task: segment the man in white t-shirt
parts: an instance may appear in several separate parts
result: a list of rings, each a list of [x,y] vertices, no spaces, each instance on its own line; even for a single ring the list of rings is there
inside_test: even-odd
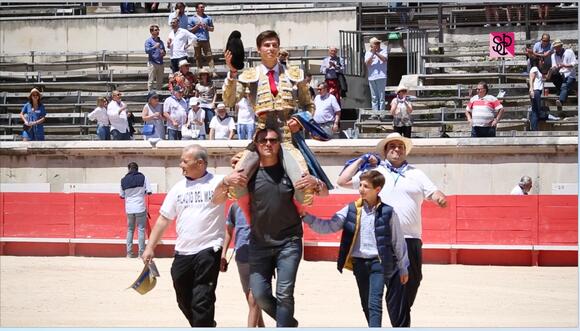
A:
[[[222,246],[225,234],[225,202],[227,198],[227,178],[207,173],[208,157],[207,149],[199,145],[191,145],[184,148],[182,152],[180,166],[185,177],[173,186],[167,195],[160,209],[160,215],[151,233],[149,242],[142,255],[143,263],[150,263],[154,257],[154,250],[166,229],[176,218],[176,228],[175,257],[171,268],[171,272],[178,305],[192,327],[215,327],[215,292],[220,266]]]
[[[129,126],[128,122],[127,109],[127,105],[123,102],[121,100],[122,95],[120,91],[114,90],[112,93],[112,98],[111,102],[107,105],[107,115],[109,119],[110,125],[110,132],[112,140],[130,140]]]
[[[237,116],[237,132],[239,140],[252,140],[255,132],[255,114],[253,108],[248,99],[249,93],[249,88],[245,88],[243,97],[236,103],[235,108]]]
[[[393,207],[399,217],[401,228],[406,240],[410,264],[409,271],[409,279],[405,290],[409,304],[412,308],[422,277],[422,243],[421,238],[422,232],[421,207],[423,200],[429,200],[435,202],[441,207],[446,207],[447,203],[446,197],[422,171],[409,164],[406,159],[413,146],[411,139],[402,136],[398,133],[391,133],[377,145],[377,152],[386,159],[380,162],[376,168],[385,178],[385,184],[379,195],[382,202]],[[341,187],[359,189],[361,169],[366,169],[368,165],[372,166],[377,165],[377,158],[372,154],[366,154],[347,166],[339,176],[338,183]]]
[[[220,103],[217,107],[217,113],[210,122],[209,127],[210,128],[209,137],[210,140],[231,140],[234,135],[235,126],[235,122],[233,118],[227,114],[224,103]]]
[[[510,193],[512,195],[528,195],[532,187],[532,179],[528,176],[522,176],[518,184],[514,187]]]

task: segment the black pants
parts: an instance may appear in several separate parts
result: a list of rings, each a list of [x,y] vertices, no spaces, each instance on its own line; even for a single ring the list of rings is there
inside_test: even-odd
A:
[[[406,294],[409,307],[412,307],[416,297],[420,283],[422,279],[422,242],[420,239],[410,238],[405,238],[406,242],[408,251],[408,256],[410,263],[410,265],[408,269],[409,273],[409,279],[405,287]]]
[[[171,274],[178,304],[180,309],[188,320],[192,327],[215,327],[216,323],[214,319],[215,311],[215,292],[217,285],[221,254],[221,248],[216,253],[211,247],[193,255],[180,255],[176,254],[171,269]]]
[[[411,137],[412,126],[394,126],[394,131],[397,132],[403,136],[408,138],[412,138]]]
[[[179,65],[178,65],[181,60],[187,59],[187,56],[184,57],[172,59],[170,61],[170,68],[172,69],[172,73],[179,71]]]

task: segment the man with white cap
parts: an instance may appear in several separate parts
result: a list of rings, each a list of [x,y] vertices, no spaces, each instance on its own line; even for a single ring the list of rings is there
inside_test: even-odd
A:
[[[191,139],[204,140],[206,139],[206,134],[204,121],[205,117],[205,111],[200,107],[200,103],[199,98],[195,97],[189,98],[189,109],[187,122],[186,127],[190,130],[191,134]]]
[[[377,145],[377,153],[384,156],[385,160],[381,161],[373,154],[369,153],[362,156],[347,166],[340,175],[337,182],[341,187],[358,189],[359,185],[361,172],[367,162],[371,165],[385,177],[385,184],[379,194],[381,201],[393,207],[399,217],[401,228],[405,237],[410,264],[409,269],[409,280],[405,287],[407,299],[410,307],[413,305],[422,277],[422,247],[421,234],[422,230],[421,213],[421,205],[424,200],[429,200],[435,202],[441,207],[446,207],[447,203],[446,197],[423,172],[407,162],[407,157],[413,146],[411,139],[402,136],[398,133],[391,133]]]
[[[367,68],[368,78],[371,95],[372,110],[385,110],[385,90],[387,78],[387,58],[388,56],[387,49],[381,47],[381,40],[373,36],[370,40],[370,49],[365,54],[365,63]]]
[[[551,78],[559,94],[559,99],[555,101],[557,106],[560,107],[566,102],[570,90],[574,89],[576,85],[576,67],[578,63],[575,55],[573,49],[564,49],[562,41],[559,38],[552,43],[553,51],[551,57],[551,61],[553,70],[557,70],[557,72],[553,73]]]
[[[177,86],[173,88],[172,96],[165,99],[163,106],[163,113],[167,121],[167,130],[168,140],[181,140],[182,138],[181,132],[182,126],[186,123],[187,119],[188,104],[183,97],[183,90]]]
[[[233,118],[227,114],[225,106],[222,102],[217,107],[217,113],[210,122],[209,126],[210,130],[209,137],[210,140],[229,140],[233,139],[235,127],[235,122]]]

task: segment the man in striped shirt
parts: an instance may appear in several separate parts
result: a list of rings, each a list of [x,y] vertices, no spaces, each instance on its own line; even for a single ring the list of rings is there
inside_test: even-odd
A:
[[[487,94],[488,92],[488,86],[484,81],[478,83],[477,89],[477,95],[472,97],[466,107],[466,117],[472,128],[471,133],[471,137],[496,137],[496,128],[503,115],[504,111],[502,104],[496,97]]]

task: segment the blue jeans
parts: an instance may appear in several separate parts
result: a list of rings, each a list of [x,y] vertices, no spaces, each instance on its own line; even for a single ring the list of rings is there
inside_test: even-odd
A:
[[[372,110],[385,110],[385,96],[386,78],[383,79],[369,80],[369,85],[371,94],[371,98]]]
[[[538,131],[539,129],[538,123],[539,121],[539,114],[541,107],[541,102],[542,90],[534,90],[534,96],[532,100],[531,99],[532,110],[530,114],[530,127],[531,131]]]
[[[111,139],[110,134],[110,126],[99,125],[98,124],[96,133],[99,138],[99,140],[109,140]]]
[[[133,237],[136,223],[138,228],[138,236],[139,256],[141,256],[145,248],[145,230],[147,219],[147,211],[139,213],[133,213],[127,214],[127,239],[126,241],[127,255],[133,254],[132,253]]]
[[[294,289],[298,267],[301,259],[302,251],[302,239],[297,239],[288,242],[282,246],[274,247],[258,247],[250,242],[249,256],[250,270],[250,287],[254,297],[259,306],[263,310],[276,321],[276,327],[294,327],[298,326],[298,322],[294,317]],[[272,278],[276,271],[276,298],[272,294]]]
[[[255,124],[237,124],[237,129],[238,139],[241,140],[248,140],[246,139],[252,140],[254,135],[255,129]]]
[[[410,306],[408,303],[405,286],[401,284],[399,273],[395,272],[389,279],[385,278],[383,267],[378,258],[371,259],[353,258],[353,272],[356,280],[362,307],[369,327],[382,327],[382,298],[385,286],[387,286],[387,293],[385,298],[390,320],[393,327],[410,327]]]
[[[574,89],[575,84],[576,80],[575,78],[568,76],[567,78],[563,78],[563,76],[561,81],[554,81],[554,84],[560,92],[559,99],[563,105],[566,101],[568,97],[569,91]]]
[[[182,138],[181,131],[172,129],[170,129],[168,127],[167,132],[168,136],[168,140],[181,140]]]
[[[209,125],[212,119],[215,115],[215,111],[211,108],[206,108],[202,107],[202,108],[205,112],[205,118],[204,122],[205,126],[205,132],[209,133],[210,129],[209,130]]]

